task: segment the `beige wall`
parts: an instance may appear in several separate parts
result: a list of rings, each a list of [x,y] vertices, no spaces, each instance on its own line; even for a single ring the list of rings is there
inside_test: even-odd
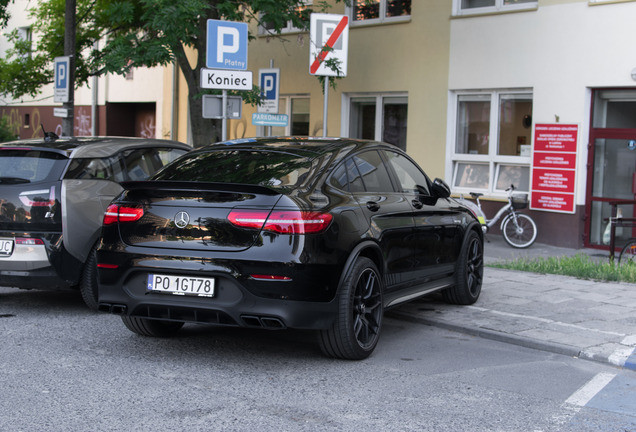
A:
[[[388,93],[397,92],[408,96],[407,150],[424,168],[431,177],[442,177],[444,173],[450,28],[451,2],[436,0],[415,0],[412,5],[411,18],[408,22],[370,26],[351,26],[349,36],[348,59],[348,75],[337,82],[337,90],[329,90],[328,136],[344,135],[342,114],[344,95],[355,93]],[[259,36],[250,42],[247,68],[253,72],[254,82],[258,85],[258,69],[269,68],[272,59],[273,66],[281,70],[280,95],[308,95],[310,99],[310,134],[322,136],[323,100],[322,87],[317,78],[309,74],[309,33],[292,33],[276,37]],[[257,128],[251,124],[251,115],[257,109],[244,104],[242,119],[228,122],[228,135],[229,139],[257,135]],[[184,125],[185,93],[181,92],[179,112],[178,140],[187,141],[187,130]],[[329,13],[344,14],[344,4],[335,4]],[[164,98],[172,87],[170,80],[164,77]],[[170,120],[165,114],[163,128],[168,131]],[[180,91],[186,91],[185,83],[180,81]],[[251,33],[257,34],[256,27],[252,24]]]
[[[407,152],[413,156],[432,177],[443,176],[445,140],[448,70],[450,35],[449,19],[451,12],[450,2],[435,0],[416,0],[412,5],[410,22],[369,26],[350,25],[348,55],[348,77],[337,80],[337,89],[329,91],[328,136],[347,135],[347,131],[343,129],[343,94],[378,93],[399,93],[408,95]],[[251,42],[248,58],[250,70],[254,71],[257,80],[259,68],[268,68],[272,58],[275,66],[281,70],[281,95],[308,94],[311,98],[310,133],[322,136],[323,110],[323,100],[322,87],[316,77],[309,75],[309,34],[303,33],[271,38],[261,37]],[[257,131],[251,124],[251,113],[255,111],[252,107],[244,107],[243,119],[247,124],[247,135],[254,135]],[[339,3],[329,13],[344,13],[344,6]]]

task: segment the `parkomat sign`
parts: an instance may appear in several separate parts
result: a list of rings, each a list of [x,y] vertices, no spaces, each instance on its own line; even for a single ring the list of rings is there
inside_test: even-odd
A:
[[[533,152],[531,200],[530,205],[531,209],[568,213],[575,213],[576,166],[577,158],[578,125],[568,124],[536,124],[535,128]]]

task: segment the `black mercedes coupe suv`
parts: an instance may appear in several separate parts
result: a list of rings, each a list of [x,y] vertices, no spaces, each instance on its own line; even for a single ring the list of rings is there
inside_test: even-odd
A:
[[[111,200],[123,190],[119,183],[125,180],[144,180],[168,163],[190,150],[190,146],[174,141],[135,138],[97,137],[58,138],[49,133],[46,138],[0,143],[0,286],[51,290],[72,288],[80,289],[83,299],[90,308],[97,310],[97,291],[95,249],[100,234],[104,213]]]
[[[475,214],[450,197],[449,187],[440,179],[431,181],[409,156],[390,144],[352,139],[287,137],[250,139],[224,142],[191,151],[157,173],[148,181],[123,183],[125,190],[114,200],[105,213],[102,237],[97,253],[99,310],[119,314],[129,330],[144,336],[167,336],[179,330],[185,322],[270,329],[318,329],[320,345],[326,356],[348,359],[363,359],[370,355],[379,340],[384,310],[438,290],[448,302],[471,305],[480,297],[483,271],[483,233]]]

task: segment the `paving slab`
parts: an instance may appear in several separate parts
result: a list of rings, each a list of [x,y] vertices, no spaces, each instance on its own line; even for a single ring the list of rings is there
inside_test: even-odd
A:
[[[574,256],[583,253],[597,260],[609,259],[607,252],[588,249],[570,249],[538,244],[522,250],[515,250],[507,245],[502,238],[490,235],[485,247],[485,264],[484,279],[481,298],[474,305],[466,306],[449,305],[443,301],[440,295],[431,295],[389,311],[400,318],[486,338],[613,365],[636,371],[636,284],[592,281],[568,277],[516,271],[488,267],[488,264],[519,258]]]

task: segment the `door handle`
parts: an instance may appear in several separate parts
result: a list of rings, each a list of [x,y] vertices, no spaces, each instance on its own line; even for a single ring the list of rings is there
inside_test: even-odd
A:
[[[422,202],[414,199],[414,200],[411,201],[412,206],[416,209],[421,209],[423,206]]]
[[[367,208],[371,211],[375,212],[379,210],[380,208],[379,204],[373,201],[368,201],[366,204]]]

